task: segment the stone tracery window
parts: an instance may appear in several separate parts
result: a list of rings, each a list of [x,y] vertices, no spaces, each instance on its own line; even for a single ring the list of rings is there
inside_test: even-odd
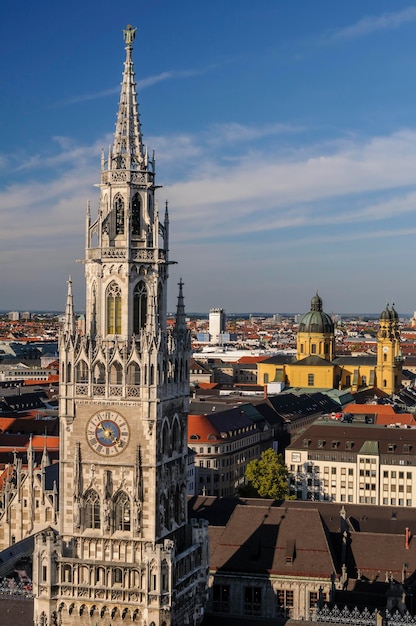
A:
[[[121,334],[121,290],[119,285],[114,281],[110,283],[107,289],[107,334]]]
[[[116,225],[116,235],[120,234],[124,234],[124,203],[123,199],[121,195],[117,195],[114,202],[115,211]]]
[[[134,290],[133,297],[133,332],[137,333],[145,327],[147,318],[147,291],[145,283],[141,280],[136,286]]]
[[[127,372],[127,376],[128,384],[131,385],[140,385],[140,367],[138,364],[133,362],[129,364]]]
[[[140,229],[141,231],[140,223],[141,203],[140,194],[136,193],[133,197],[132,201],[131,222],[131,231],[133,235],[140,235]]]
[[[118,385],[122,384],[123,375],[121,363],[115,362],[111,365],[110,372],[110,383],[113,384]]]
[[[115,530],[129,531],[130,529],[131,521],[130,500],[125,492],[121,492],[116,495],[114,504],[115,518]]]
[[[77,384],[78,383],[83,383],[88,382],[88,368],[87,364],[84,360],[80,360],[77,364],[76,366],[76,370],[75,375]]]
[[[85,494],[85,527],[88,528],[94,528],[92,529],[100,528],[100,499],[98,494],[95,490],[91,489]]]

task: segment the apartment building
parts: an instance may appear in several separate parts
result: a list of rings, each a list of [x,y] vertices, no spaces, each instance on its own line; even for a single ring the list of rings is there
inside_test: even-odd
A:
[[[344,503],[382,505],[405,507],[416,507],[416,429],[405,427],[388,427],[375,424],[341,422],[322,419],[312,425],[287,447],[285,454],[285,460],[290,472],[290,492],[300,500],[330,501]]]
[[[238,487],[244,484],[247,465],[252,460],[260,456],[262,436],[261,430],[256,422],[246,414],[242,407],[235,407],[225,411],[208,414],[190,414],[188,418],[188,446],[195,452],[195,493],[222,497],[236,494]]]

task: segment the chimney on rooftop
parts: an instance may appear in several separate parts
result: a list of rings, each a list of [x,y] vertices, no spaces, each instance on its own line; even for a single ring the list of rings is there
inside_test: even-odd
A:
[[[405,533],[405,546],[406,550],[408,550],[410,545],[411,533],[410,529],[407,527],[406,526]]]

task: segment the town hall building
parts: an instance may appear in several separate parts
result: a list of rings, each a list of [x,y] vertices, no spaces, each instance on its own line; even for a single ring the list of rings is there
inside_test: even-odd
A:
[[[86,284],[86,310],[85,333],[80,333],[75,323],[72,283],[69,279],[64,326],[60,338],[60,457],[59,520],[36,535],[33,560],[34,626],[86,624],[108,626],[135,623],[148,626],[167,626],[201,623],[207,594],[208,554],[207,521],[188,520],[186,494],[187,444],[187,417],[189,406],[189,371],[190,337],[186,326],[182,280],[179,285],[175,327],[168,333],[166,319],[169,260],[169,223],[167,207],[161,219],[155,196],[155,162],[143,143],[138,108],[132,53],[136,30],[127,25],[124,35],[126,53],[114,142],[105,159],[102,155],[99,210],[95,219],[87,209],[85,270]]]

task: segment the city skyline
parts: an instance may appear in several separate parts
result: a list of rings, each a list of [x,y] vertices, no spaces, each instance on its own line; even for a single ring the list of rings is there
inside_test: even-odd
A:
[[[226,6],[215,1],[206,6],[186,1],[172,5],[164,0],[139,8],[130,0],[115,9],[109,2],[57,6],[48,0],[36,6],[26,1],[4,8],[1,30],[3,47],[2,145],[0,149],[1,289],[3,308],[26,310],[63,310],[68,274],[73,276],[76,309],[84,309],[83,260],[85,238],[82,225],[88,199],[96,216],[101,148],[107,150],[112,138],[107,131],[115,122],[123,56],[121,30],[130,22],[137,28],[134,58],[144,142],[156,151],[159,210],[169,200],[170,222],[171,273],[168,309],[175,309],[178,278],[183,277],[187,311],[206,311],[219,305],[228,312],[306,311],[317,288],[326,311],[382,311],[386,301],[395,302],[398,313],[414,311],[416,299],[409,287],[409,270],[416,259],[411,240],[416,231],[412,218],[416,204],[416,124],[413,99],[414,38],[416,27],[416,8],[408,2],[350,2],[346,7],[326,1],[287,3],[264,0],[255,5],[245,0]]]

